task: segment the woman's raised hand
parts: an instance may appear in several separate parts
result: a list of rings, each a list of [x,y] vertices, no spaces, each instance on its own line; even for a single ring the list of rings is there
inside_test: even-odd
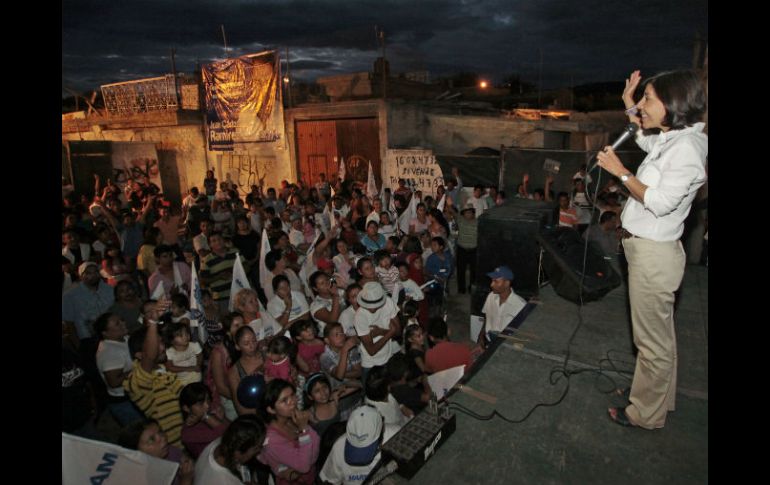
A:
[[[633,98],[633,96],[640,82],[641,78],[640,72],[641,71],[637,70],[632,72],[629,78],[625,82],[625,86],[622,97],[627,109],[636,104]]]

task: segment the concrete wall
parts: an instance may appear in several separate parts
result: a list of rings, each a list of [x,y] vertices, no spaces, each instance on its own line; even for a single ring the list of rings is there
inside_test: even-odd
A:
[[[82,131],[78,133],[62,133],[62,140],[127,141],[155,142],[160,163],[175,164],[179,182],[178,190],[183,198],[193,185],[202,190],[206,171],[212,168],[218,181],[224,181],[229,173],[233,181],[238,184],[244,194],[250,190],[248,186],[262,178],[268,187],[278,187],[282,179],[293,180],[293,172],[289,156],[288,142],[284,140],[272,143],[258,143],[236,144],[233,152],[216,152],[208,151],[202,122],[170,126],[112,129],[106,129],[100,125],[92,125],[90,131]]]

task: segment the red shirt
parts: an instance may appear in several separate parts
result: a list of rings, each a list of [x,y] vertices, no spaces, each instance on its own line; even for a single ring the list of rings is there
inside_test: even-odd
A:
[[[470,350],[467,345],[446,341],[439,343],[425,353],[425,366],[427,371],[431,373],[437,372],[461,365],[465,365],[465,372],[472,363],[472,359]]]

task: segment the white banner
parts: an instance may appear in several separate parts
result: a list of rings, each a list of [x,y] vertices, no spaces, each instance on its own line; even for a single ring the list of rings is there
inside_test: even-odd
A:
[[[407,185],[422,192],[423,197],[428,195],[435,197],[437,187],[445,182],[442,170],[437,162],[432,150],[411,150],[387,149],[382,171],[382,181],[383,187],[390,187],[393,194],[398,186],[398,182],[400,178],[407,180]]]
[[[260,251],[259,262],[259,272],[260,284],[269,302],[273,295],[272,284],[272,273],[267,268],[265,264],[265,259],[266,255],[271,249],[267,234],[267,230],[263,228]]]
[[[167,485],[171,484],[177,472],[179,465],[173,462],[153,457],[138,450],[129,450],[113,444],[83,438],[62,433],[62,485],[98,484],[103,485]]]
[[[376,183],[371,164],[369,161],[367,184],[366,189],[366,194],[372,201],[377,194],[378,194],[377,190]]]

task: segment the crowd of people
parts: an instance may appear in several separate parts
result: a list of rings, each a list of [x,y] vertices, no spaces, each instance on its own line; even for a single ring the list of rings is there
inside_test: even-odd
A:
[[[426,376],[456,366],[472,366],[475,354],[468,344],[451,342],[444,301],[457,268],[457,293],[466,293],[475,282],[478,214],[502,202],[505,195],[478,185],[466,197],[456,168],[436,197],[411,189],[401,180],[397,189],[367,196],[362,184],[338,179],[331,184],[322,176],[313,187],[284,181],[279,189],[253,186],[245,196],[230,180],[219,184],[209,170],[202,188],[192,187],[179,208],[164,199],[157,186],[135,182],[123,189],[97,176],[94,199],[64,197],[62,242],[62,356],[63,432],[105,440],[94,427],[94,414],[109,413],[122,429],[117,444],[180,464],[175,483],[266,483],[271,474],[276,483],[360,483],[377,462],[380,444],[426,406],[433,394]],[[501,285],[496,309],[513,301],[510,270],[489,275]],[[248,279],[246,287],[231,293],[235,264],[241,263]]]

